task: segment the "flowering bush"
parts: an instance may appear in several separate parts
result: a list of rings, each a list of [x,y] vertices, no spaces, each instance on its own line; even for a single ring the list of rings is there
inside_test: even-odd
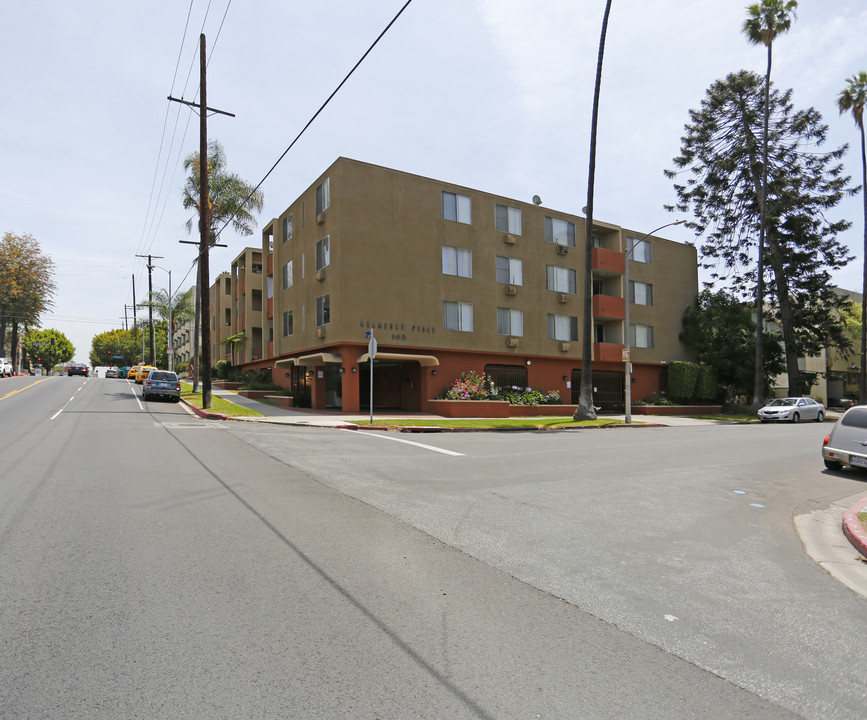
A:
[[[473,370],[462,374],[443,395],[443,399],[454,400],[497,400],[506,401],[513,405],[519,405],[532,406],[561,404],[559,391],[546,392],[518,386],[506,387],[496,387],[490,377],[483,373],[479,374]]]
[[[497,390],[492,381],[486,374],[470,371],[461,374],[453,383],[451,387],[444,394],[445,399],[454,400],[474,400],[497,399]]]

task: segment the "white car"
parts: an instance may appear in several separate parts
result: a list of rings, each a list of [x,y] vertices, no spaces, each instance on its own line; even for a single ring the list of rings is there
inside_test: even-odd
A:
[[[823,443],[822,454],[825,467],[830,470],[839,470],[845,465],[863,468],[867,468],[867,406],[855,406],[845,412],[825,438]]]
[[[803,420],[814,420],[818,422],[823,422],[825,418],[825,406],[809,397],[789,397],[787,398],[779,398],[759,410],[758,416],[762,423],[773,421],[786,421],[797,423]]]
[[[0,358],[0,377],[11,377],[13,373],[13,368],[11,363],[5,358]]]

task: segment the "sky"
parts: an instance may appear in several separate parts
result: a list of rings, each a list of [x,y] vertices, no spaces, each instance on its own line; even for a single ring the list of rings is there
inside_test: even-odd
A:
[[[273,171],[267,173],[407,0],[319,0],[314,4],[276,0],[150,0],[144,3],[44,0],[0,5],[0,231],[32,235],[54,262],[56,290],[53,308],[42,316],[42,327],[61,330],[76,346],[75,360],[87,363],[93,336],[132,323],[133,276],[137,303],[146,298],[148,253],[154,256],[153,286],[184,291],[193,284],[192,261],[196,251],[183,227],[191,214],[182,208],[183,158],[198,150],[198,116],[167,96],[198,100],[199,34],[208,38],[208,105],[236,116],[211,115],[208,135],[223,143],[229,170],[262,189],[265,201],[254,235],[244,238],[227,228],[210,257],[211,281],[248,245],[261,245],[260,228],[283,211],[340,155],[524,201],[538,195],[550,209],[579,215],[586,204],[590,122],[603,0],[413,0],[355,73]],[[677,199],[664,171],[673,167],[690,108],[698,108],[710,84],[741,68],[764,74],[766,48],[749,45],[741,32],[747,0],[613,0],[605,49],[598,136],[593,218],[645,233],[677,218],[662,208]],[[773,82],[781,89],[793,88],[795,108],[815,107],[829,126],[827,148],[850,144],[844,163],[856,186],[861,184],[860,139],[852,117],[839,115],[836,98],[850,76],[867,68],[867,4],[862,0],[800,0],[797,21],[774,45]],[[854,223],[842,237],[856,259],[832,278],[841,287],[860,291],[863,264],[863,201],[860,194],[839,205],[837,215]],[[658,234],[682,242],[696,240],[688,229],[673,226]]]

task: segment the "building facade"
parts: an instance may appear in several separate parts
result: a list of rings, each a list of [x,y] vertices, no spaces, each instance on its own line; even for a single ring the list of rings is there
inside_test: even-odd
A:
[[[683,312],[695,298],[698,286],[696,248],[602,222],[593,222],[593,327],[582,328],[584,273],[584,218],[452,184],[341,157],[277,218],[264,226],[259,261],[249,248],[242,254],[246,272],[234,263],[230,279],[239,303],[230,309],[220,303],[220,277],[212,289],[212,329],[231,321],[233,331],[249,333],[241,365],[271,369],[274,381],[290,389],[298,404],[354,412],[370,406],[368,333],[378,342],[374,368],[373,407],[431,411],[432,403],[465,371],[487,372],[498,383],[558,392],[564,404],[578,402],[582,333],[592,331],[594,402],[605,410],[622,410],[625,378],[624,349],[628,338],[632,363],[632,398],[638,400],[664,390],[666,363],[692,357],[678,339]],[[625,286],[626,254],[630,254],[629,287]],[[625,328],[626,300],[630,301],[630,328]]]

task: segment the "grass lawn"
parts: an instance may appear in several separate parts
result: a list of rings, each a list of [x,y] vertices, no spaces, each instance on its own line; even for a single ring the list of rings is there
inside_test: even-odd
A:
[[[450,419],[446,418],[438,419],[404,419],[374,418],[373,426],[394,428],[398,429],[402,427],[430,427],[453,428],[486,429],[539,429],[543,430],[567,427],[591,427],[611,425],[622,425],[624,421],[604,418],[593,421],[585,421],[575,422],[571,418],[557,417],[535,417],[533,418],[484,419]],[[354,425],[362,426],[372,425],[368,419],[363,421],[353,421]]]
[[[224,399],[212,393],[210,411],[232,417],[260,417],[264,414],[257,411],[248,409]],[[202,408],[202,392],[192,394],[192,384],[183,382],[181,384],[181,396],[183,400],[196,407]]]

